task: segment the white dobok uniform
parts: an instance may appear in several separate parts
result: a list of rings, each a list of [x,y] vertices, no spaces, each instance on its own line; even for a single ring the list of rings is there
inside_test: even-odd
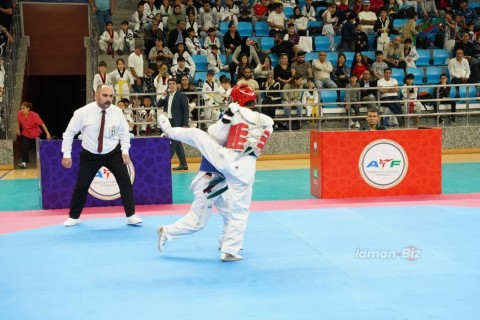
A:
[[[208,129],[208,133],[195,128],[166,128],[168,137],[175,140],[188,144],[198,149],[207,160],[225,177],[228,188],[226,192],[228,199],[228,208],[229,216],[221,249],[222,253],[237,255],[241,248],[248,218],[252,192],[252,188],[255,178],[256,162],[273,130],[273,121],[270,117],[244,107],[239,107],[238,112],[231,117],[231,123],[224,123],[224,119],[229,119],[227,114]],[[169,120],[163,114],[157,119],[163,131],[165,125],[161,122]]]
[[[116,31],[113,31],[113,37],[110,35],[108,31],[105,31],[101,36],[99,40],[99,45],[100,49],[106,53],[110,52],[109,51],[110,40],[113,39],[113,41],[111,44],[111,49],[115,52],[121,48],[123,40]]]
[[[129,54],[133,52],[135,48],[135,43],[133,30],[129,29],[125,32],[122,28],[119,32],[119,36],[122,40],[120,48],[120,50],[125,51]]]

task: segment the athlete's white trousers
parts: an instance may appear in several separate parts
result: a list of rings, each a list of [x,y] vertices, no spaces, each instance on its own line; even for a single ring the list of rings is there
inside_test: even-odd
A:
[[[175,140],[186,143],[198,149],[207,160],[218,170],[225,176],[228,187],[229,219],[224,240],[221,250],[223,253],[238,254],[242,246],[243,238],[247,223],[251,201],[253,183],[254,183],[256,167],[256,157],[244,154],[221,146],[211,137],[204,131],[194,128],[181,128],[177,127],[168,129],[168,137]]]

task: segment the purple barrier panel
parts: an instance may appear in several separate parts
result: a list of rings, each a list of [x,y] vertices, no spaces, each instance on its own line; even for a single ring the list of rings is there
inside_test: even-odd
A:
[[[132,161],[129,171],[134,181],[133,186],[136,205],[157,204],[172,204],[172,183],[169,139],[163,138],[131,138],[130,157]],[[40,198],[42,209],[57,209],[69,207],[72,193],[77,178],[79,165],[79,156],[82,148],[80,140],[74,140],[72,152],[73,165],[71,169],[66,169],[61,166],[62,155],[61,150],[62,140],[37,140],[37,156]],[[113,200],[102,200],[118,196],[115,192],[118,187],[113,176],[108,170],[100,169],[91,186],[90,193],[87,197],[86,207],[118,206],[123,204],[120,198]]]

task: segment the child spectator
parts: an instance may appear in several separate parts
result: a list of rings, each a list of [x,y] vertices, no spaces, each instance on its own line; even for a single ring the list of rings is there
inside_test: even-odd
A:
[[[177,57],[177,64],[170,69],[172,75],[175,80],[177,80],[177,83],[179,83],[183,75],[186,75],[190,77],[190,72],[191,74],[190,68],[186,67],[186,63],[185,58],[181,57]]]
[[[93,83],[93,91],[95,92],[98,86],[102,84],[106,84],[107,85],[112,86],[112,83],[110,77],[106,72],[107,68],[107,65],[105,61],[100,61],[98,65],[98,73],[94,76]]]
[[[134,34],[134,38],[139,38],[139,35],[138,35],[140,28],[144,28],[146,26],[147,22],[147,18],[145,14],[144,13],[144,5],[143,1],[140,1],[137,6],[137,10],[131,15],[130,19],[129,28],[133,28]]]
[[[195,34],[195,30],[191,27],[187,29],[188,36],[185,40],[185,45],[187,49],[191,55],[207,55],[207,50],[201,48],[200,42],[198,38]]]
[[[306,0],[305,6],[303,7],[301,12],[303,16],[304,16],[310,21],[316,21],[316,13],[315,9],[312,5],[312,0]]]
[[[108,75],[115,83],[114,89],[116,94],[116,101],[124,98],[124,96],[128,96],[130,92],[131,87],[134,81],[134,79],[130,72],[125,68],[125,61],[120,58],[116,62],[117,69],[109,73]]]
[[[147,19],[147,23],[151,23],[154,19],[155,21],[155,15],[160,12],[159,11],[156,7],[155,4],[155,0],[147,0],[144,5],[144,14],[145,14]]]
[[[368,38],[365,32],[363,32],[362,28],[363,28],[361,23],[357,23],[356,25],[355,48],[355,52],[369,51],[369,47]]]
[[[113,22],[107,20],[106,25],[106,29],[100,37],[99,42],[99,46],[102,53],[106,53],[114,57],[115,52],[121,54],[124,52],[119,52],[123,41],[120,37],[117,32],[113,30]]]
[[[207,63],[208,61],[208,70],[213,70],[217,73],[221,71],[228,71],[229,69],[228,65],[224,65],[221,60],[220,57],[219,53],[219,49],[217,45],[213,44],[212,46],[211,44],[211,50],[208,56]]]
[[[156,114],[155,110],[152,109],[152,104],[151,97],[146,95],[143,99],[143,103],[142,107],[145,108],[142,110],[138,110],[137,113],[139,116],[138,118],[139,122],[143,122],[143,124],[140,124],[140,135],[142,136],[147,135],[151,135],[155,125],[153,124],[146,124],[146,122],[154,122],[156,119]]]
[[[350,83],[346,85],[345,103],[346,101],[345,107],[348,117],[352,116],[352,109],[355,116],[360,116],[360,111],[361,91],[359,90],[351,90],[354,89],[359,89],[360,85],[357,81],[357,77],[353,72],[350,76]],[[349,124],[350,128],[360,128],[360,124],[357,120],[355,121],[349,118]]]
[[[252,22],[253,10],[252,6],[249,1],[250,0],[241,0],[241,2],[238,7],[239,9],[239,13],[237,17],[239,22]]]
[[[376,51],[376,59],[371,68],[373,75],[376,80],[382,79],[384,76],[384,70],[388,68],[388,66],[383,60],[383,52],[381,51]]]
[[[208,29],[208,36],[205,38],[204,43],[204,47],[209,53],[211,50],[211,46],[213,45],[217,45],[215,46],[220,47],[220,42],[218,38],[215,34],[217,33],[213,27]]]
[[[402,93],[404,101],[404,105],[405,113],[411,114],[415,113],[420,114],[424,105],[421,102],[417,100],[418,94],[418,87],[413,85],[414,78],[414,74],[407,74],[405,77],[405,83],[402,89]],[[419,121],[419,117],[416,117],[416,124],[418,127]]]
[[[173,78],[168,72],[168,65],[164,63],[161,67],[160,72],[156,77],[154,80],[154,85],[157,95],[156,97],[157,103],[167,91],[168,87],[168,80],[172,78]]]
[[[160,13],[162,17],[162,21],[164,25],[166,25],[168,18],[169,15],[173,13],[173,8],[171,4],[170,5],[170,0],[163,0],[161,7],[160,5],[159,13]]]
[[[185,29],[187,32],[188,35],[189,29],[193,29],[194,31],[194,36],[198,38],[198,23],[197,23],[195,15],[192,14],[194,13],[189,13],[187,17],[187,21],[185,23]]]
[[[124,20],[121,24],[121,30],[119,31],[119,35],[122,40],[122,42],[119,50],[120,54],[126,53],[129,54],[133,52],[134,50],[135,42],[134,38],[134,34],[133,32],[129,27],[128,21]]]
[[[302,103],[306,108],[306,113],[307,117],[318,117],[319,113],[318,107],[319,101],[319,97],[318,90],[316,90],[315,83],[313,77],[309,77],[307,80],[307,90],[304,91],[302,99]]]
[[[215,94],[218,90],[218,84],[214,80],[215,73],[212,69],[207,72],[207,78],[203,86],[202,90],[205,108],[204,112],[204,116],[205,120],[211,120],[215,121],[219,119],[220,112],[218,108],[215,108],[217,105],[214,98]],[[208,126],[212,124],[207,124]]]
[[[221,20],[224,21],[232,22],[236,25],[238,25],[238,19],[239,9],[237,5],[235,4],[233,0],[226,0],[225,10],[224,11],[222,17],[221,15]]]
[[[175,54],[173,58],[173,65],[176,65],[178,57],[182,57],[184,58],[186,62],[186,66],[190,69],[192,78],[194,74],[196,69],[196,66],[191,56],[188,51],[185,50],[185,46],[182,42],[176,45],[177,51]]]
[[[155,65],[150,63],[148,65],[144,75],[142,78],[143,86],[143,92],[146,93],[155,93],[155,89],[154,82],[155,77],[154,75]],[[150,96],[152,104],[156,105],[156,98],[155,94]]]

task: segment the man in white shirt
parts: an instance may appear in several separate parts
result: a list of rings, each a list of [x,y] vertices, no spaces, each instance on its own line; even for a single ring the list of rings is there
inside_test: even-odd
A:
[[[377,82],[377,86],[380,93],[380,101],[392,101],[394,102],[383,102],[382,105],[388,108],[393,114],[398,115],[403,114],[402,107],[400,103],[395,101],[400,101],[398,83],[396,79],[392,78],[392,69],[388,68],[384,70],[384,77]],[[397,117],[400,127],[404,127],[405,123],[405,119],[402,117]]]
[[[122,200],[127,218],[125,223],[133,226],[143,222],[135,213],[133,189],[127,167],[130,162],[129,154],[130,144],[129,126],[121,109],[112,104],[113,96],[113,90],[110,86],[102,84],[97,89],[95,95],[95,101],[75,111],[63,136],[62,149],[63,157],[61,163],[64,168],[70,169],[72,165],[72,145],[74,136],[80,131],[82,135],[82,151],[80,155],[80,161],[77,181],[74,189],[70,206],[69,219],[64,222],[65,227],[75,226],[81,222],[79,218],[84,207],[89,187],[100,168],[104,165],[114,175],[119,187]]]
[[[134,84],[132,85],[132,89],[137,93],[143,93],[143,87],[144,65],[143,55],[142,53],[143,49],[143,45],[136,43],[134,52],[129,55],[128,62],[128,66],[131,73],[135,80]]]
[[[337,84],[330,78],[330,75],[333,70],[333,68],[330,62],[326,60],[326,51],[320,51],[318,55],[320,59],[312,61],[312,66],[313,76],[315,81],[315,85],[318,89],[326,87],[327,88],[338,88]]]
[[[452,84],[456,84],[475,83],[474,79],[471,78],[471,72],[468,60],[464,57],[464,53],[462,49],[457,49],[455,53],[455,59],[450,59],[448,65],[448,69],[450,76]],[[475,88],[471,86],[471,90],[475,90]],[[459,90],[457,86],[457,96]]]
[[[363,5],[364,5],[364,10],[359,12],[358,17],[359,20],[363,27],[363,31],[368,34],[374,32],[374,27],[375,23],[377,20],[377,15],[372,11],[370,11],[370,1],[366,0]]]
[[[279,3],[275,3],[275,10],[269,13],[267,20],[267,21],[269,28],[269,34],[272,38],[276,33],[280,33],[285,34],[286,32],[285,22],[287,21],[287,17],[285,15],[283,11],[283,4]]]

